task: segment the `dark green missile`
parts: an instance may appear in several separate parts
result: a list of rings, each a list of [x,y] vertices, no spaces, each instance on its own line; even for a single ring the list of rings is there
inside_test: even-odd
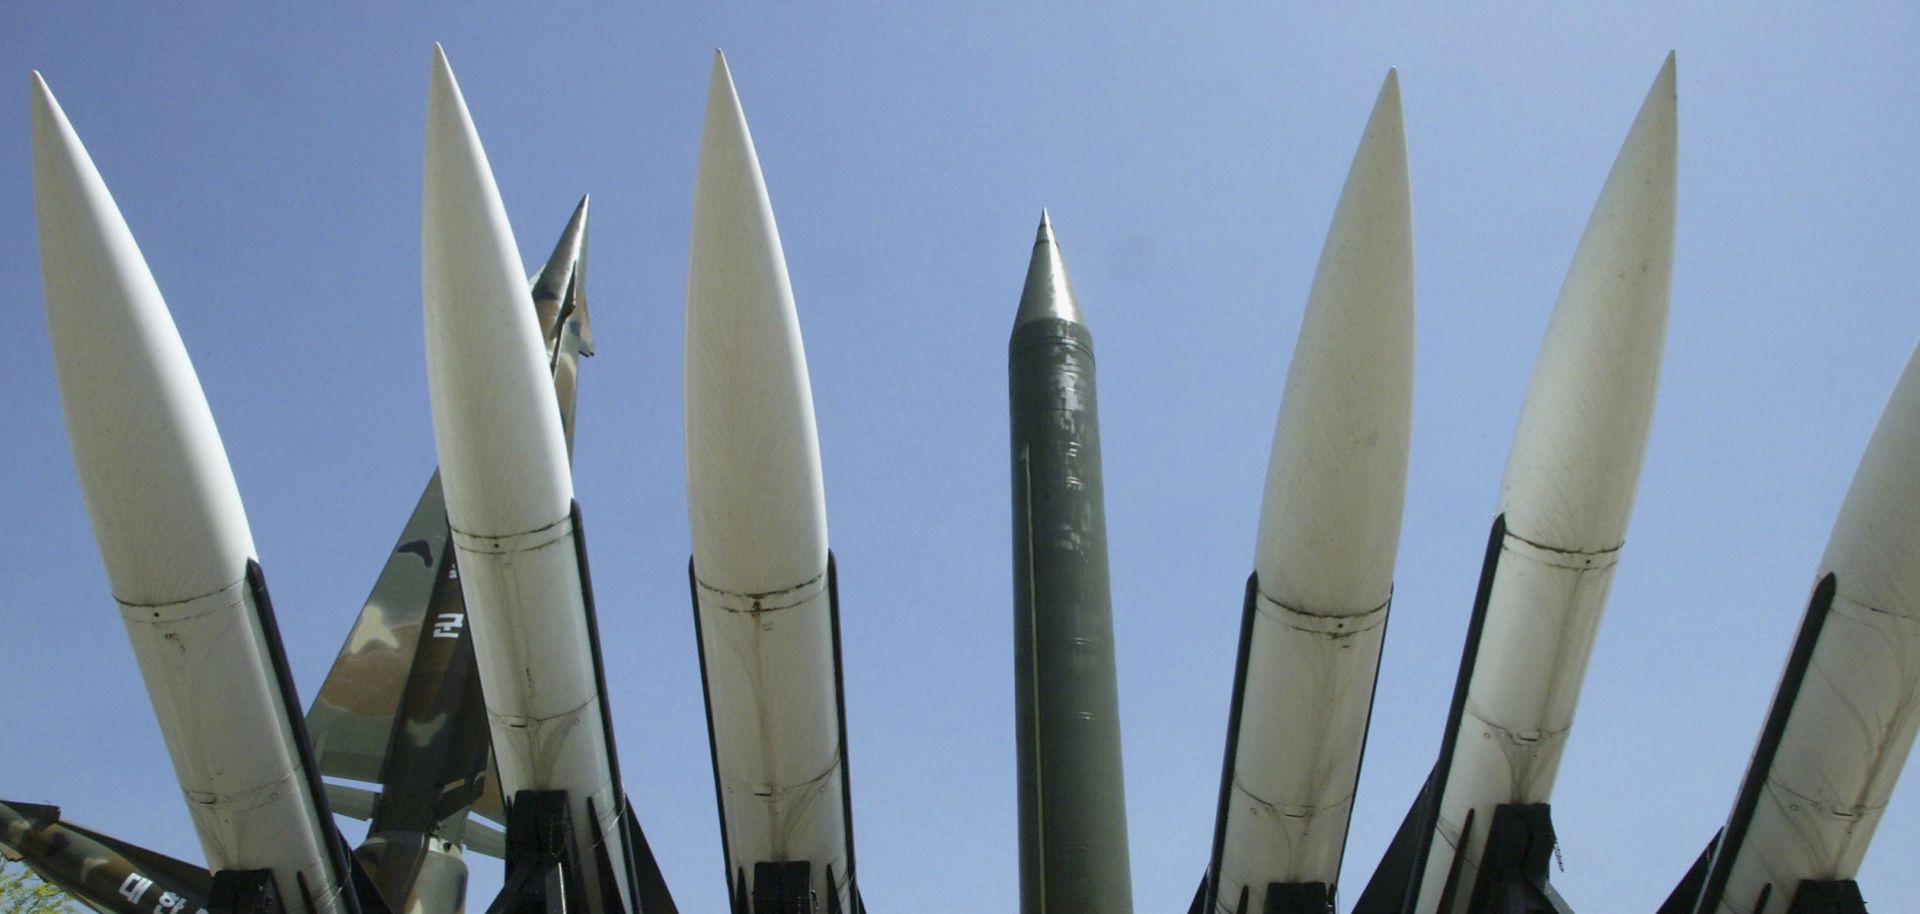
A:
[[[1043,213],[1009,347],[1013,522],[1014,617],[1021,906],[1022,914],[1130,914],[1132,906],[1092,336],[1080,313],[1047,215]]]

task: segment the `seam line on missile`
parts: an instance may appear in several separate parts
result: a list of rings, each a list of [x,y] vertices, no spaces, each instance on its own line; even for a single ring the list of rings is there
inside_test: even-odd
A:
[[[520,532],[499,534],[473,533],[449,526],[456,546],[470,552],[496,555],[530,551],[558,542],[574,532],[571,523],[571,515],[564,515],[552,523]],[[551,536],[536,542],[525,543],[521,542],[551,532]]]
[[[1504,741],[1517,745],[1539,745],[1564,736],[1570,733],[1571,724],[1560,728],[1531,730],[1502,725],[1487,718],[1470,701],[1464,712],[1487,729],[1499,735]]]
[[[219,588],[184,599],[153,603],[131,602],[115,597],[125,619],[129,610],[137,612],[140,618],[134,620],[145,624],[178,623],[214,613],[240,605],[243,600],[240,590],[246,582],[245,576]],[[162,611],[190,606],[205,601],[209,604],[199,612],[169,616]],[[233,598],[222,600],[210,599],[231,593]]]
[[[1327,812],[1336,811],[1342,808],[1351,809],[1357,793],[1352,791],[1318,804],[1295,805],[1281,804],[1267,799],[1247,788],[1244,782],[1236,776],[1233,783],[1234,789],[1248,799],[1288,819],[1309,819]]]
[[[1800,801],[1803,805],[1811,807],[1819,813],[1843,819],[1858,819],[1870,813],[1882,811],[1889,805],[1884,802],[1876,806],[1858,805],[1842,807],[1807,795],[1795,790],[1776,778],[1769,777],[1766,783],[1768,788]]]
[[[817,596],[826,576],[822,573],[793,586],[762,592],[750,592],[730,591],[712,585],[695,575],[695,583],[703,591],[713,594],[719,598],[720,608],[728,612],[752,614],[762,614],[805,604]],[[774,598],[792,598],[787,602],[768,606],[768,601]],[[753,605],[745,607],[730,604],[736,601],[745,601]]]
[[[523,728],[579,715],[592,706],[599,695],[591,695],[577,706],[542,717],[523,715],[489,714],[492,718],[508,726]]]
[[[1849,611],[1841,613],[1842,617],[1857,620],[1862,620],[1880,616],[1891,618],[1900,624],[1911,626],[1920,622],[1920,617],[1906,615],[1848,598],[1843,594],[1835,594],[1833,610],[1863,610],[1867,615],[1863,616],[1858,613]]]
[[[1609,569],[1617,565],[1620,553],[1624,547],[1624,541],[1610,547],[1590,550],[1558,547],[1532,540],[1515,533],[1509,527],[1502,549],[1521,557],[1556,567],[1579,571]]]
[[[1345,614],[1314,612],[1289,605],[1274,599],[1263,592],[1257,592],[1257,612],[1288,628],[1310,633],[1349,636],[1376,629],[1382,624],[1391,600],[1359,613]],[[1268,607],[1277,608],[1280,612],[1272,612]],[[1360,623],[1349,627],[1349,622]]]

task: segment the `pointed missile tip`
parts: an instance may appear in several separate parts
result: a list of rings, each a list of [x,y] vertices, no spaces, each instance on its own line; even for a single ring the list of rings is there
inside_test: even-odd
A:
[[[1084,319],[1078,306],[1050,220],[1050,214],[1044,207],[1015,323],[1016,328],[1031,321],[1053,318],[1084,324]]]

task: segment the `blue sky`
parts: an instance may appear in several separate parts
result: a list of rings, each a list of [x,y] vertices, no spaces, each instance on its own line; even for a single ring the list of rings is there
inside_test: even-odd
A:
[[[1668,49],[1679,51],[1680,157],[1677,257],[1662,391],[1636,510],[1554,802],[1565,867],[1553,879],[1580,910],[1652,910],[1727,814],[1859,453],[1920,330],[1914,8],[1634,3],[1550,14],[1531,4],[1311,6],[998,5],[934,14],[903,4],[467,10],[434,5],[341,16],[254,6],[11,5],[0,13],[0,60],[17,81],[0,102],[0,270],[17,280],[1,311],[0,612],[13,685],[0,713],[0,798],[61,803],[73,819],[190,859],[200,856],[86,525],[52,379],[32,220],[26,70],[42,70],[113,189],[173,311],[231,453],[303,698],[310,700],[433,464],[419,311],[419,176],[430,43],[442,41],[460,78],[530,267],[543,259],[580,193],[594,194],[589,283],[599,355],[584,366],[577,467],[627,785],[683,910],[722,910],[725,894],[686,578],[680,359],[690,198],[711,51],[725,47],[751,123],[783,235],[811,365],[843,611],[855,815],[863,889],[873,911],[997,911],[1016,907],[1005,347],[1040,206],[1049,207],[1098,348],[1136,910],[1183,911],[1209,852],[1242,591],[1281,386],[1319,248],[1368,108],[1389,65],[1402,73],[1415,213],[1418,324],[1413,454],[1393,613],[1343,881],[1350,904],[1434,759],[1504,460],[1532,361],[1580,230],[1636,108]],[[1911,786],[1896,794],[1861,878],[1869,902],[1920,898],[1920,809]],[[498,863],[475,857],[476,889],[498,883]]]

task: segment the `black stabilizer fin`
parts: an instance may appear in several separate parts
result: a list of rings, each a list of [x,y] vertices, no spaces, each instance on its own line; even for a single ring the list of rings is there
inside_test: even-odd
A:
[[[1188,910],[1188,914],[1206,914],[1207,891],[1210,880],[1208,875],[1204,872]]]
[[[1657,910],[1656,914],[1693,914],[1707,871],[1724,831],[1716,833],[1699,856],[1663,903]]]
[[[1751,825],[1800,690],[1810,669],[1813,655],[1837,591],[1837,577],[1830,572],[1817,582],[1750,764],[1738,793],[1734,809],[1714,848],[1713,857],[1703,877],[1696,909],[1716,912],[1722,902],[1733,867],[1743,849],[1747,832]]]
[[[730,907],[732,914],[747,914],[748,905],[745,870],[734,861],[730,847],[724,798],[724,789],[719,765],[710,678],[707,664],[699,602],[699,580],[694,559],[690,557],[688,565],[688,577],[690,601],[696,639],[696,651],[699,663],[702,696],[709,738],[709,754],[712,765],[716,811],[718,815],[723,865],[726,869],[730,895]]]
[[[1415,864],[1415,855],[1422,844],[1419,833],[1430,819],[1426,808],[1434,788],[1434,779],[1432,774],[1414,800],[1367,885],[1363,889],[1353,909],[1353,914],[1401,914],[1409,891]]]
[[[625,832],[625,842],[635,863],[634,877],[638,885],[641,914],[678,914],[676,905],[667,886],[656,858],[632,808],[630,800],[625,805],[622,821]]]
[[[288,719],[290,730],[306,781],[305,786],[320,822],[322,851],[328,864],[333,885],[325,888],[339,891],[345,914],[381,914],[363,910],[351,876],[348,861],[351,855],[332,815],[320,769],[315,756],[288,661],[261,565],[254,558],[246,562],[244,578],[255,604],[256,615]]]

